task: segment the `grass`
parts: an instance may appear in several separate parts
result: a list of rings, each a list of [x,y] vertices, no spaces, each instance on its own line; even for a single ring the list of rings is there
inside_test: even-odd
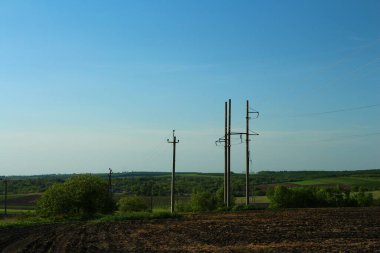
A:
[[[10,215],[10,216],[6,218],[2,217],[0,221],[0,229],[5,228],[21,227],[46,224],[54,223],[52,220],[39,217],[33,214],[34,215]]]
[[[223,174],[221,173],[213,173],[189,172],[178,172],[177,171],[176,176],[183,177],[215,177],[219,178],[223,177]],[[171,174],[169,173],[167,174],[156,176],[159,177],[171,177]]]
[[[172,214],[172,213],[166,211],[164,212],[160,211],[160,212],[155,211],[153,212],[140,212],[120,213],[116,213],[112,215],[107,215],[92,221],[90,222],[110,222],[117,221],[136,220],[140,220],[157,219],[178,218],[182,216],[176,213]]]
[[[366,177],[350,176],[348,177],[333,177],[308,180],[294,182],[292,183],[297,184],[301,186],[305,185],[315,185],[330,184],[339,185],[337,184],[355,186],[370,188],[380,188],[380,177]]]
[[[158,209],[164,209],[168,210],[170,207],[170,196],[153,196],[153,210]],[[176,203],[188,202],[190,199],[190,197],[182,196],[178,197],[176,197]],[[151,203],[151,197],[149,196],[139,196],[144,199],[145,204],[149,207],[150,207]],[[118,193],[113,196],[115,196],[115,200],[117,201],[121,198],[131,196],[126,194],[120,193]]]
[[[376,199],[380,199],[380,191],[369,191],[373,194],[373,198]]]
[[[3,215],[0,219],[0,229],[6,228],[21,227],[32,226],[37,225],[62,223],[76,221],[88,222],[92,223],[103,222],[124,221],[131,220],[142,220],[157,219],[178,218],[182,217],[181,215],[176,213],[172,214],[167,211],[156,211],[152,212],[137,212],[123,213],[117,212],[111,215],[101,215],[89,220],[78,217],[73,217],[64,219],[60,218],[56,219],[43,218],[38,216],[34,213],[10,213],[5,219]]]
[[[255,196],[253,202],[254,203],[268,203],[270,202],[267,196]],[[235,203],[238,204],[244,204],[246,200],[246,198],[244,197],[235,197]],[[252,198],[250,198],[251,203],[252,202]]]
[[[19,209],[7,209],[7,213],[10,214],[30,214],[35,213],[35,210],[31,210]],[[2,213],[4,213],[4,209],[3,208]]]
[[[30,210],[34,210],[35,208],[35,206],[29,205],[31,206],[27,205],[7,205],[7,208],[10,209],[15,209],[28,211]]]

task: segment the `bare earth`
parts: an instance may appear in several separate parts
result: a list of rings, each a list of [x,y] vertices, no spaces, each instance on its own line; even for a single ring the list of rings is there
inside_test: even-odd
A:
[[[259,211],[219,214],[205,214],[189,216],[179,219],[116,222],[104,223],[87,223],[83,222],[75,223],[36,226],[23,228],[4,229],[0,230],[0,247],[3,252],[380,252],[380,208],[331,208],[329,209],[296,209],[280,211]]]

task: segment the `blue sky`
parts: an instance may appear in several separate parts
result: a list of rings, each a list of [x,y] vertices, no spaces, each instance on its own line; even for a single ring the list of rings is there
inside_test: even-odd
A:
[[[164,143],[175,127],[179,139],[177,165],[179,171],[223,171],[223,148],[215,146],[214,141],[223,134],[224,101],[231,97],[233,104],[233,130],[238,131],[244,128],[245,99],[250,99],[253,108],[261,112],[260,118],[251,122],[255,131],[261,134],[252,141],[253,170],[318,170],[371,169],[380,168],[380,113],[380,1],[139,1],[30,1],[4,0],[0,5],[0,175],[87,172],[106,172],[109,166],[116,171],[171,171],[171,145]],[[237,138],[233,147],[232,169],[238,173],[244,170],[244,147]]]

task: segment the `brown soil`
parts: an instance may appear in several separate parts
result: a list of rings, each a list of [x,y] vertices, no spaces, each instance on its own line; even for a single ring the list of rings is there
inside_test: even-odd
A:
[[[257,211],[236,213],[191,215],[181,219],[177,219],[99,223],[74,223],[47,225],[42,225],[31,227],[7,229],[0,230],[0,248],[5,252],[380,252],[380,208],[344,208],[338,209],[296,209],[280,211]]]
[[[7,204],[10,206],[33,206],[35,205],[37,200],[41,197],[41,194],[28,194],[30,195],[21,196],[16,198],[12,198],[7,200]],[[4,201],[0,201],[0,205],[4,205]]]

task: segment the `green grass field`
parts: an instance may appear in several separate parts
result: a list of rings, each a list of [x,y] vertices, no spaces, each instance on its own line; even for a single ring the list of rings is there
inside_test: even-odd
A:
[[[336,177],[324,178],[309,180],[293,182],[291,183],[297,184],[301,186],[305,185],[321,185],[326,184],[339,185],[337,184],[362,187],[373,188],[380,188],[380,177],[364,177],[351,176],[347,177]]]
[[[189,172],[179,172],[181,173],[176,173],[176,177],[208,177],[219,178],[223,178],[223,174],[221,173],[205,173]],[[160,175],[155,177],[171,177],[171,174],[166,174],[164,175]]]

